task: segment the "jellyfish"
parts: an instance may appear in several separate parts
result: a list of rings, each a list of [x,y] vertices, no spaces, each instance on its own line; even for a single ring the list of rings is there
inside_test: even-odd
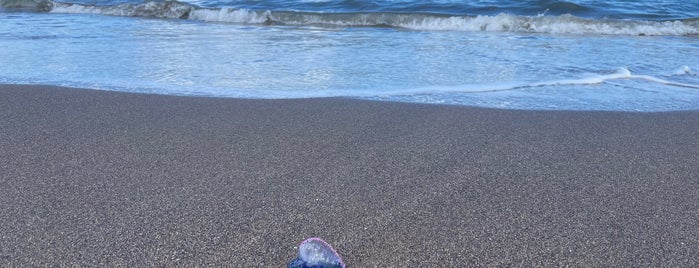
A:
[[[330,244],[319,238],[310,238],[305,240],[300,244],[299,249],[298,257],[289,263],[288,268],[346,268],[346,266],[339,255]]]

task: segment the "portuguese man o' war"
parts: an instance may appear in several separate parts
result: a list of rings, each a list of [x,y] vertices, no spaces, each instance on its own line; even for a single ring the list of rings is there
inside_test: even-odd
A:
[[[339,255],[330,244],[319,238],[310,238],[305,240],[300,244],[299,249],[298,257],[289,263],[288,268],[345,268],[346,266]]]

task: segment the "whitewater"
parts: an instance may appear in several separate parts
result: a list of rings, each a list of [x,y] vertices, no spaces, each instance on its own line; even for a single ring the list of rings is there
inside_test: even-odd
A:
[[[67,2],[43,0],[0,0],[0,83],[19,84],[42,84],[159,94],[247,98],[284,98],[347,97],[379,100],[479,106],[512,109],[642,111],[699,110],[699,4],[679,1],[629,3],[625,1],[470,1],[280,1],[167,1],[91,0]]]

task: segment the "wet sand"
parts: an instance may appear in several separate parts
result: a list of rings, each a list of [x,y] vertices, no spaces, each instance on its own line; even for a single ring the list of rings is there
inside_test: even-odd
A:
[[[254,100],[162,96],[38,86],[1,85],[0,96],[0,266],[177,266],[283,267],[295,257],[297,244],[307,237],[321,237],[335,246],[349,267],[578,266],[699,267],[699,112],[647,113],[523,111],[365,101],[348,99]]]

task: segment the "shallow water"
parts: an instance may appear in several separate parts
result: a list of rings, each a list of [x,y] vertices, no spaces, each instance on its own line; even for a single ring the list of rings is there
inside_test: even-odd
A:
[[[607,2],[607,7],[586,0],[573,5],[552,1],[536,1],[536,5],[513,5],[490,1],[477,1],[470,6],[451,1],[420,2],[392,1],[392,5],[363,1],[254,1],[171,3],[129,4],[125,1],[79,2],[83,4],[51,3],[51,12],[36,12],[29,9],[6,8],[0,15],[0,83],[44,84],[163,94],[255,98],[298,98],[340,96],[392,101],[439,103],[518,109],[661,111],[699,109],[699,29],[692,4],[670,5],[676,10],[650,4],[646,9],[620,8],[622,1]]]

